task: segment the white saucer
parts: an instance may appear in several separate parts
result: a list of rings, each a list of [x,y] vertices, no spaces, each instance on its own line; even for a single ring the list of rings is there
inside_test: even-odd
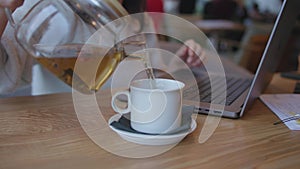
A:
[[[152,135],[133,133],[117,129],[110,125],[109,125],[111,129],[117,133],[120,137],[127,141],[143,145],[166,145],[178,143],[185,137],[196,129],[197,124],[195,120],[192,118],[191,122],[191,126],[189,130],[177,134],[163,135]],[[121,117],[123,115],[117,114],[116,114],[110,118],[108,122],[108,124],[110,124],[114,121],[118,121]]]

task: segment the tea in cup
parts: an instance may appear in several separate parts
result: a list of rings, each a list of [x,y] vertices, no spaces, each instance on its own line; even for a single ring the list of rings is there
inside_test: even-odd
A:
[[[167,133],[171,131],[180,127],[181,125],[182,111],[181,113],[182,105],[182,90],[185,86],[184,83],[175,80],[167,79],[163,79],[155,78],[155,85],[154,89],[152,79],[144,79],[133,81],[130,86],[130,90],[120,91],[114,94],[112,98],[111,104],[113,109],[118,113],[123,114],[130,113],[130,123],[132,128],[137,131],[145,133],[154,134],[160,134]],[[117,97],[125,95],[127,98],[128,107],[124,108],[116,104]]]

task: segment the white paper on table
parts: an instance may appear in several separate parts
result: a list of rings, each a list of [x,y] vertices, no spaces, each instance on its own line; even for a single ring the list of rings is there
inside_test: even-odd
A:
[[[265,104],[282,120],[284,119],[300,113],[300,94],[264,94],[260,96],[260,98],[264,103]],[[291,130],[300,130],[300,123],[295,120],[293,120],[291,121],[283,123]]]

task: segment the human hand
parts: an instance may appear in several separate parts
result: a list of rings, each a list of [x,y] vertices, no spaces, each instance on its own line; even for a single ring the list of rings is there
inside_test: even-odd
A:
[[[176,55],[180,57],[182,60],[186,62],[188,66],[193,67],[200,66],[203,62],[205,59],[204,51],[200,45],[193,40],[187,40],[184,44],[176,53]]]
[[[24,1],[25,0],[0,0],[0,8],[11,8],[9,9],[13,10],[22,5]]]
[[[1,37],[6,26],[7,22],[7,18],[5,14],[4,8],[8,8],[12,11],[15,10],[15,9],[23,4],[24,0],[0,0],[0,37]]]

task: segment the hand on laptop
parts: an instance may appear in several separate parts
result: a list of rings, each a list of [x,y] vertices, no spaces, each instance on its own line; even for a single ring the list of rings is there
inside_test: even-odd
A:
[[[193,67],[200,66],[203,62],[205,60],[204,51],[200,45],[193,40],[187,40],[183,46],[176,52],[176,55],[183,59],[188,65],[188,66]]]

